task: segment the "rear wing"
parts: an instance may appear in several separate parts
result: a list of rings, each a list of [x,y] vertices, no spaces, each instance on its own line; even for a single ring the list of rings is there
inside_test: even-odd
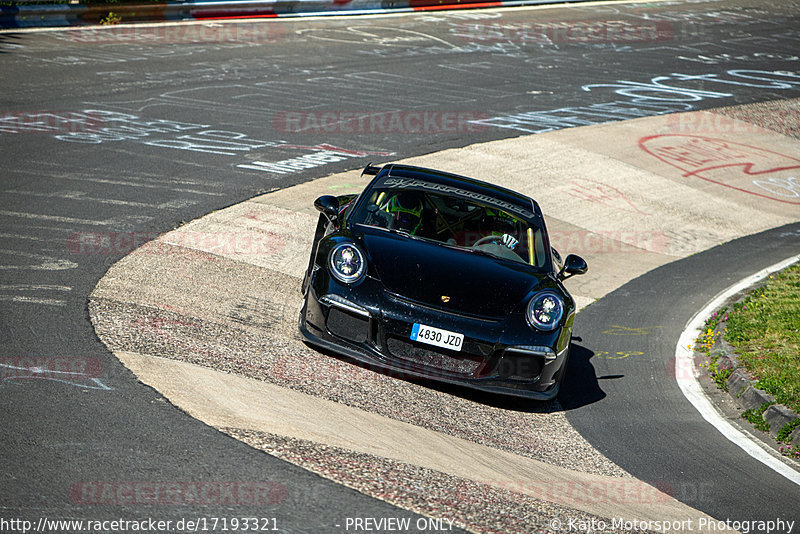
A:
[[[374,176],[378,174],[382,169],[382,167],[380,166],[374,166],[370,161],[363,170],[361,174],[362,176],[365,175],[369,175]]]

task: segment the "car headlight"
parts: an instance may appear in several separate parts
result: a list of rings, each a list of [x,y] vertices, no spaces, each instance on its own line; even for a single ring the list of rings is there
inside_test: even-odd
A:
[[[342,243],[333,248],[329,257],[329,265],[332,275],[341,282],[348,284],[358,281],[363,275],[366,269],[366,263],[363,254],[355,244],[351,243]]]
[[[550,291],[543,291],[533,296],[527,307],[527,317],[530,324],[539,330],[550,331],[558,327],[563,316],[564,310],[564,304],[561,298],[557,293]]]

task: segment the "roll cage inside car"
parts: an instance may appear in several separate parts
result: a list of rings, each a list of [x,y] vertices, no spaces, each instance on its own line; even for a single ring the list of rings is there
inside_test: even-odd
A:
[[[548,270],[552,267],[544,221],[538,206],[533,200],[500,187],[467,178],[429,170],[423,173],[415,167],[388,165],[381,169],[368,165],[364,173],[377,175],[359,197],[338,197],[335,225],[364,226],[395,232],[447,246],[481,252],[508,260],[526,263],[535,268]],[[334,206],[317,206],[333,223]]]

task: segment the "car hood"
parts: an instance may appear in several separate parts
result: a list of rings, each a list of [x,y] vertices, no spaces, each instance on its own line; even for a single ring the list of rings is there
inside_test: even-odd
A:
[[[380,233],[364,233],[361,238],[373,271],[382,282],[386,290],[410,300],[457,313],[500,318],[520,307],[527,295],[541,283],[544,274],[536,276],[526,264],[499,260],[483,255],[381,231]]]

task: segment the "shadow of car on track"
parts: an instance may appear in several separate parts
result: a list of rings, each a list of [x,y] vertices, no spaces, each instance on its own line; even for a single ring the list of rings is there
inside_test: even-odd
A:
[[[600,387],[598,378],[590,359],[595,356],[595,351],[572,342],[570,350],[570,356],[567,364],[566,373],[557,398],[558,402],[565,411],[576,409],[586,405],[594,403],[602,399],[606,396]],[[610,379],[621,378],[623,375],[603,376],[602,379]]]

